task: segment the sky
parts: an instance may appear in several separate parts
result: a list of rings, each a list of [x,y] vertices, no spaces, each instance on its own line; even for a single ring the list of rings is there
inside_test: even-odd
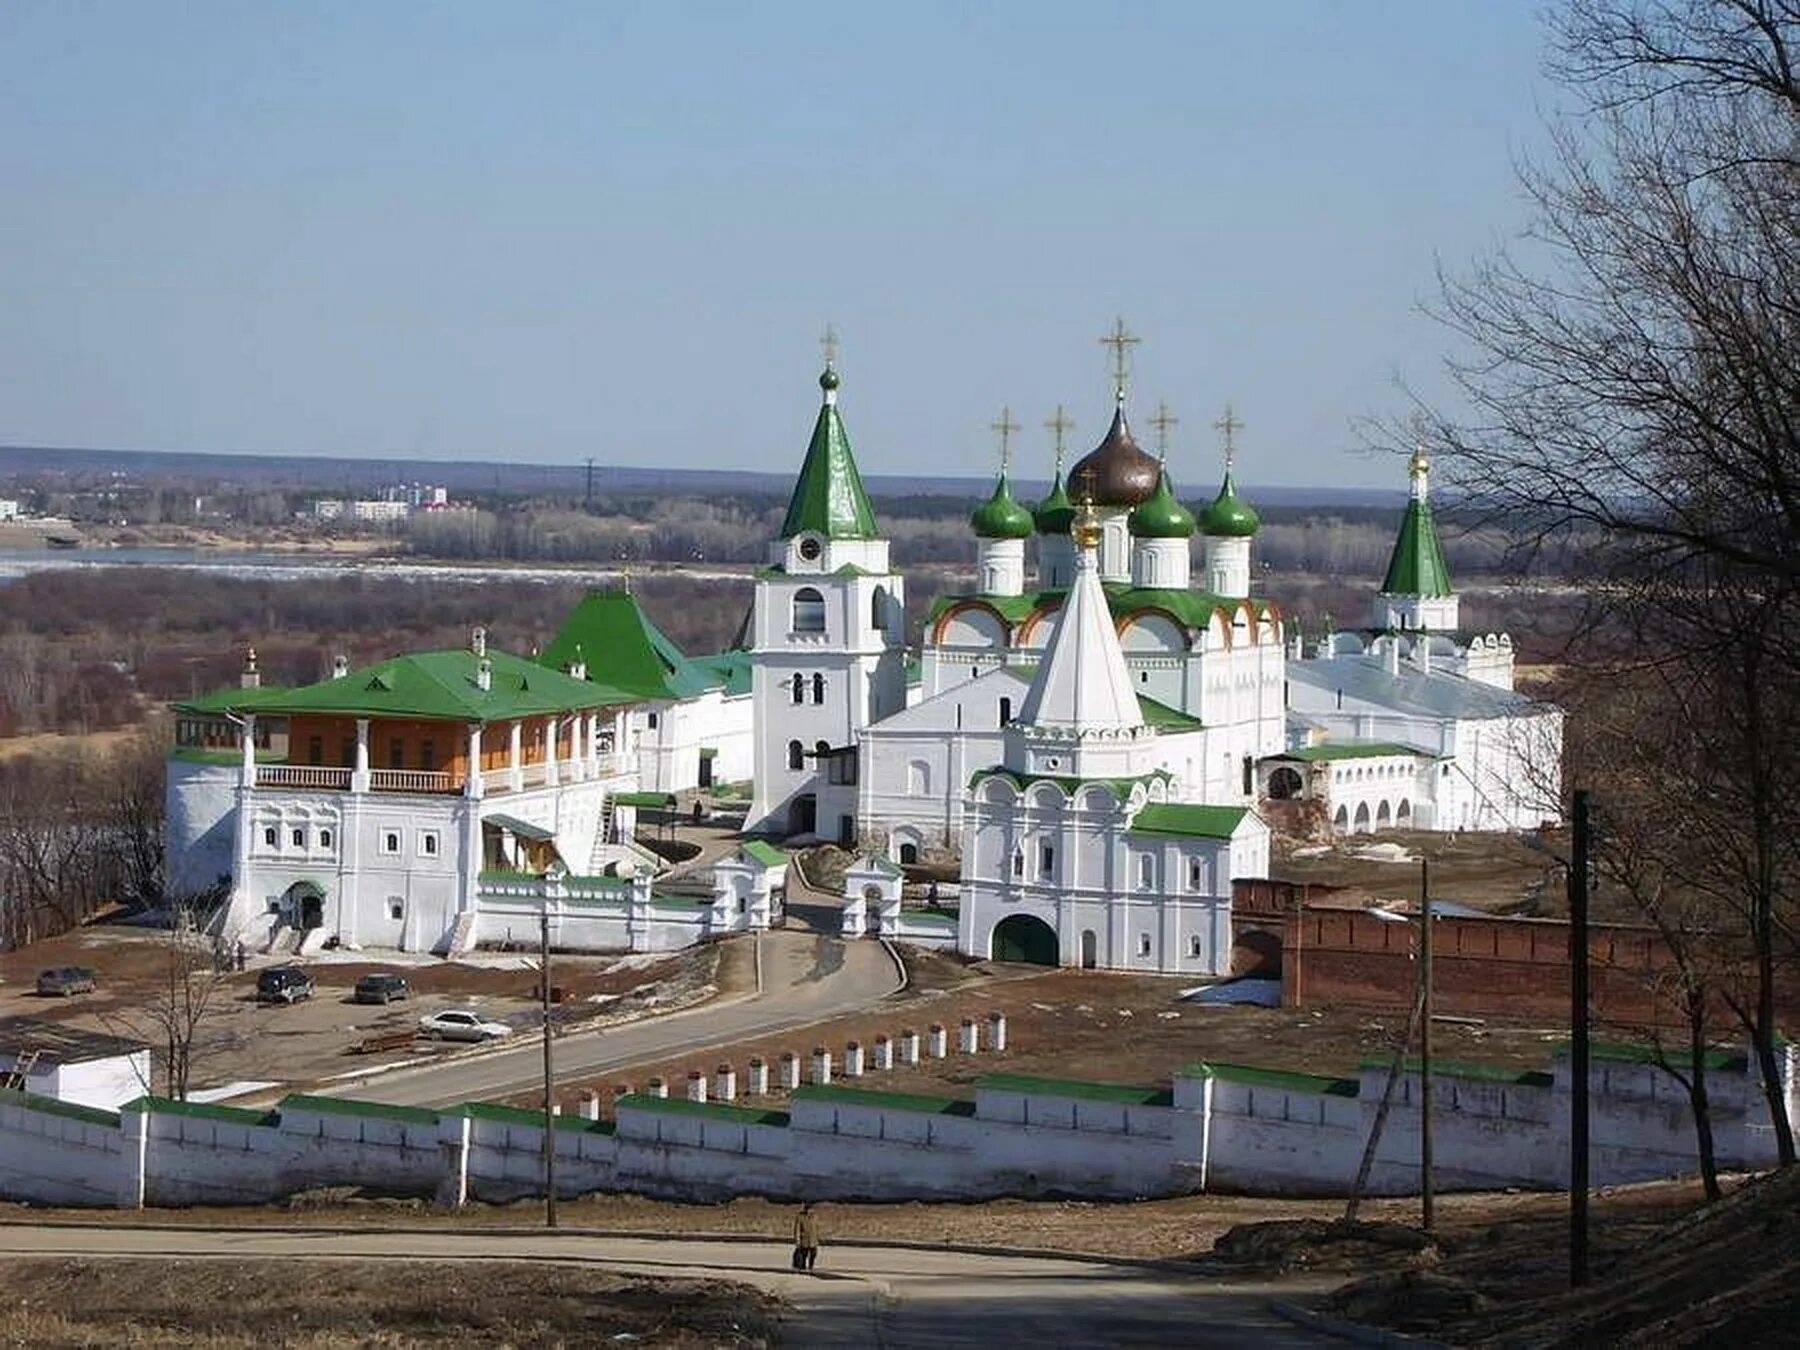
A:
[[[798,465],[818,400],[819,336],[828,322],[841,335],[842,408],[864,473],[991,473],[1002,406],[1016,419],[1015,473],[1047,477],[1053,408],[1072,417],[1071,458],[1099,439],[1112,408],[1104,334],[1119,316],[1139,338],[1127,405],[1143,442],[1160,401],[1175,415],[1168,460],[1176,482],[1217,479],[1217,418],[1229,402],[1240,419],[1240,480],[1292,486],[1384,486],[1404,478],[1396,462],[1360,452],[1357,421],[1405,411],[1408,386],[1441,400],[1447,334],[1423,313],[1441,264],[1461,268],[1525,228],[1513,164],[1542,140],[1541,34],[1533,6],[1514,0],[942,4],[452,3],[160,4],[11,0],[0,8],[0,444],[781,470]]]

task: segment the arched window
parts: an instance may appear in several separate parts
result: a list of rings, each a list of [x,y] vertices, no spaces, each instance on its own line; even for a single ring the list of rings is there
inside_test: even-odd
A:
[[[1003,727],[1009,724],[1012,719],[1012,700],[1008,697],[1002,697],[999,701],[998,724]]]
[[[885,587],[877,586],[871,595],[870,610],[870,628],[877,631],[885,631],[888,605],[888,594]]]
[[[792,701],[795,705],[804,704],[806,684],[804,674],[796,673],[792,678]]]
[[[1148,890],[1155,888],[1156,864],[1154,855],[1146,853],[1140,857],[1138,869],[1139,873],[1138,882],[1140,889]]]
[[[812,677],[812,695],[814,704],[822,705],[825,700],[825,680],[822,673],[815,673]]]
[[[828,741],[822,739],[816,741],[814,749],[815,755],[821,759],[829,755],[830,751],[830,746]]]
[[[795,592],[792,602],[791,631],[795,633],[824,633],[826,629],[824,599],[820,591],[811,587],[804,587]]]
[[[797,739],[789,741],[787,749],[787,765],[790,770],[800,770],[804,768],[804,752],[802,742]]]

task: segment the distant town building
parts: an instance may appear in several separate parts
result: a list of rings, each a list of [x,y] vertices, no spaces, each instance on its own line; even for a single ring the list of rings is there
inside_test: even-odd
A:
[[[19,519],[22,514],[21,502],[16,499],[6,499],[0,498],[0,521],[10,521]]]

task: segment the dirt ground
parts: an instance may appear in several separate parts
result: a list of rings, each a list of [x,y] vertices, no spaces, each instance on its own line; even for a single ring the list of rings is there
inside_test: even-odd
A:
[[[846,1041],[858,1040],[869,1064],[874,1036],[914,1029],[924,1038],[932,1023],[947,1027],[950,1052],[944,1060],[921,1059],[919,1067],[865,1073],[854,1086],[970,1097],[974,1080],[989,1073],[1015,1073],[1119,1083],[1166,1084],[1174,1071],[1203,1059],[1327,1075],[1353,1075],[1365,1058],[1389,1058],[1404,1028],[1404,1018],[1336,1009],[1292,1009],[1202,1004],[1182,1000],[1188,980],[1073,970],[1021,974],[1021,967],[998,967],[1007,977],[982,983],[980,965],[954,972],[949,958],[904,949],[911,969],[922,969],[926,978],[899,997],[864,1013],[675,1059],[643,1064],[588,1084],[608,1103],[613,1085],[661,1076],[674,1092],[694,1068],[710,1073],[720,1062],[742,1067],[755,1055],[771,1065],[771,1086],[781,1055],[789,1050],[806,1058],[816,1045],[830,1048],[840,1083]],[[1436,1023],[1433,1044],[1440,1061],[1524,1068],[1545,1066],[1566,1029],[1461,1021]],[[956,1037],[964,1016],[978,1020],[984,1049],[974,1057],[958,1053]],[[997,1055],[988,1048],[988,1017],[997,1010],[1007,1017],[1007,1049]]]
[[[526,957],[465,962],[359,960],[350,953],[329,953],[302,962],[317,982],[314,998],[292,1005],[259,1005],[254,996],[258,970],[272,961],[256,957],[250,969],[224,976],[197,1037],[191,1090],[238,1082],[277,1082],[294,1089],[370,1065],[353,1051],[365,1038],[410,1030],[422,1015],[449,1007],[471,1007],[522,1030],[539,1025],[538,972]],[[157,1044],[156,1030],[146,1012],[166,986],[169,958],[166,934],[114,924],[99,924],[0,956],[0,1016],[29,1016]],[[669,955],[622,957],[554,956],[551,984],[564,992],[556,1017],[564,1025],[636,1015],[746,988],[754,980],[751,954],[744,943],[721,943]],[[63,963],[91,966],[97,973],[97,992],[70,998],[40,998],[33,989],[38,970]],[[396,971],[410,981],[412,998],[387,1005],[357,1005],[350,996],[358,978],[373,971]],[[374,1063],[432,1057],[457,1051],[441,1042],[418,1041],[380,1054]]]
[[[767,1346],[778,1342],[781,1303],[748,1287],[727,1282],[626,1277],[579,1267],[520,1262],[474,1265],[321,1263],[44,1259],[12,1263],[0,1270],[0,1345],[43,1347],[181,1347],[185,1350],[234,1350],[273,1345],[319,1350],[369,1346],[414,1347],[562,1346],[611,1342],[654,1347]]]
[[[1321,854],[1304,850],[1295,857],[1291,841],[1278,841],[1270,873],[1288,881],[1349,887],[1377,900],[1415,905],[1420,885],[1420,857],[1429,861],[1432,897],[1503,914],[1550,916],[1566,912],[1564,870],[1558,858],[1564,841],[1553,835],[1544,842],[1550,853],[1515,835],[1388,831],[1341,840]],[[1390,861],[1356,855],[1362,850],[1391,845],[1404,849],[1405,861]]]

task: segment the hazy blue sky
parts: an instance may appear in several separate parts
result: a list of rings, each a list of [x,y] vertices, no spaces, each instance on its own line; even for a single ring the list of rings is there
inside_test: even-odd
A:
[[[1433,390],[1445,336],[1416,312],[1440,260],[1460,264],[1523,225],[1511,160],[1538,142],[1539,27],[1524,0],[1365,0],[1361,3],[939,4],[127,3],[10,0],[0,8],[0,442],[76,446],[781,468],[797,464],[817,398],[818,334],[828,319],[842,332],[843,405],[865,472],[983,472],[1003,402],[1024,422],[1021,471],[1048,471],[1046,416],[1063,401],[1085,450],[1110,412],[1101,334],[1120,313],[1141,337],[1131,408],[1141,436],[1159,398],[1182,417],[1170,462],[1184,488],[1217,476],[1213,421],[1229,399],[1245,421],[1243,477],[1268,484],[1395,483],[1397,466],[1353,455],[1352,418],[1399,407],[1396,373]]]

